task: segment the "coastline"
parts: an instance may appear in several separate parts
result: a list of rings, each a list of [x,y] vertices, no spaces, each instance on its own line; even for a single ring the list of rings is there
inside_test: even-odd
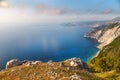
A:
[[[94,46],[99,50],[95,53],[96,54],[92,56],[87,62],[88,62],[99,55],[99,53],[101,50],[101,48],[99,48],[100,43],[97,42],[99,41],[95,39],[90,37],[91,36],[87,36],[88,33],[87,32],[84,36],[84,38],[90,39],[90,40],[94,42],[95,45],[96,43],[99,44]]]
[[[95,54],[97,55],[94,55],[92,59],[97,57],[99,54],[101,50],[100,50]]]
[[[96,48],[98,48],[98,50],[95,54],[95,55],[92,56],[87,62],[88,62],[93,59],[95,58],[99,55],[100,51],[102,50],[96,46]]]
[[[104,26],[105,30],[103,29],[99,29],[99,28],[96,30],[94,30],[85,34],[84,37],[90,39],[94,41],[97,41],[98,45],[96,47],[100,50],[95,54],[97,55],[93,56],[93,58],[97,57],[102,49],[103,49],[103,47],[109,44],[116,38],[120,35],[120,25],[119,27],[120,23],[119,22],[117,23],[110,24],[105,27]]]
[[[97,55],[94,55],[92,59],[97,57],[102,49],[103,48],[98,46],[100,45],[99,43],[96,47],[99,49],[96,54]]]

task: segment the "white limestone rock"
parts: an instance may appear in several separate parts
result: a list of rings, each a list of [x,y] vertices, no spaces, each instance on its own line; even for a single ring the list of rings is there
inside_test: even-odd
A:
[[[79,58],[72,58],[67,60],[66,59],[65,63],[69,63],[69,66],[74,67],[79,67],[80,69],[84,69],[88,71],[89,71],[88,68],[87,64],[84,62]]]
[[[75,67],[79,65],[74,61],[71,61],[70,64],[70,66],[74,66]]]
[[[70,80],[83,80],[80,78],[81,77],[76,74],[70,76]]]
[[[21,65],[25,62],[24,61],[20,61],[17,59],[13,59],[9,61],[8,61],[6,65],[6,69],[17,66]]]
[[[120,23],[119,22],[117,23],[118,25],[113,26],[113,27],[106,30],[101,30],[93,31],[85,35],[84,37],[90,38],[96,40],[98,40],[96,41],[100,44],[97,46],[100,50],[101,49],[105,46],[112,42],[113,40],[119,36],[120,36]]]

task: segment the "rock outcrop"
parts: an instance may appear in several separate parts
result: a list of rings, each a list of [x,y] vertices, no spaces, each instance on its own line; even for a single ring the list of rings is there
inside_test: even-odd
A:
[[[89,71],[87,64],[84,62],[79,58],[73,58],[69,59],[63,62],[67,64],[67,66],[73,67],[77,67],[81,69],[83,69]]]
[[[13,59],[9,61],[8,61],[6,65],[6,69],[16,66],[22,65],[22,64],[26,62],[24,61],[20,61],[17,59]]]
[[[77,69],[80,68],[78,69],[83,69],[87,71],[88,71],[88,67],[87,64],[80,59],[78,58],[70,58],[72,59],[68,59],[64,61],[64,66],[73,67],[77,67]],[[28,66],[37,64],[42,63],[41,61],[29,61],[27,60],[21,61],[17,59],[13,59],[9,61],[8,61],[6,65],[6,69],[11,68],[17,66],[24,65]],[[51,64],[51,65],[55,62],[49,61],[47,63],[43,62],[44,63],[47,64]]]
[[[113,24],[115,25],[111,24],[108,26],[104,28],[106,29],[103,29],[95,30],[85,35],[85,37],[90,38],[96,40],[97,40],[97,41],[99,44],[98,48],[101,49],[105,46],[110,43],[116,38],[119,36],[120,36],[120,22],[117,23]]]
[[[17,59],[13,59],[9,61],[6,63],[6,69],[11,68],[17,66],[19,66],[25,64],[27,66],[33,65],[36,64],[41,63],[41,61],[29,61],[27,60],[21,61]]]

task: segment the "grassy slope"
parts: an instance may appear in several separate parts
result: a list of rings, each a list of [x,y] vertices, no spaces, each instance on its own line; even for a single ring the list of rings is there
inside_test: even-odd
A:
[[[61,63],[59,62],[55,63],[41,63],[28,66],[24,65],[16,67],[11,68],[7,70],[0,72],[0,80],[60,80],[58,79],[65,80],[70,80],[70,76],[76,74],[83,80],[100,80],[102,79],[98,78],[94,75],[86,71],[78,69],[79,68],[75,68],[75,71],[74,68],[72,68],[68,66],[60,66]],[[52,77],[56,79],[51,79]],[[69,67],[69,69],[67,68]]]
[[[115,70],[119,70],[120,68],[120,36],[117,38],[111,43],[103,48],[100,52],[98,56],[89,62],[89,64],[93,71],[101,72]]]
[[[91,70],[91,71],[96,72],[104,72],[102,73],[97,73],[96,75],[103,78],[108,78],[106,77],[110,78],[114,78],[115,79],[120,78],[120,72],[117,71],[120,71],[120,36],[118,37],[111,43],[103,48],[100,52],[98,56],[91,60],[88,64]]]
[[[120,80],[120,72],[115,71],[117,70],[114,70],[105,72],[98,73],[94,73],[95,75],[106,80]]]
[[[93,59],[89,62],[88,63],[90,69],[92,69],[90,70],[94,72],[96,76],[109,80],[120,80],[120,36],[118,37],[111,43],[104,47],[103,48],[100,52],[98,56]],[[115,27],[119,25],[120,25],[120,23],[116,23],[112,24],[108,26],[101,30],[106,31],[108,29]]]

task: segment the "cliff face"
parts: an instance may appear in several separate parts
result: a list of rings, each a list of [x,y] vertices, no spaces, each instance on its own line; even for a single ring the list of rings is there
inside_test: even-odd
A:
[[[85,35],[85,37],[90,38],[97,40],[98,43],[100,43],[98,47],[100,49],[102,49],[104,46],[109,44],[110,43],[116,38],[120,35],[120,23],[119,22],[117,23],[111,24],[106,26],[105,28],[101,29],[97,29]]]

